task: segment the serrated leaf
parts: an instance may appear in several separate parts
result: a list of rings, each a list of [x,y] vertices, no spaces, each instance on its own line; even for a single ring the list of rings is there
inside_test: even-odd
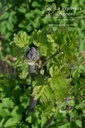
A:
[[[46,86],[35,86],[33,90],[33,94],[31,95],[33,95],[35,100],[37,100],[42,94],[43,96],[43,91],[45,87]]]
[[[54,38],[53,40],[52,36],[47,34],[48,41],[54,43]]]
[[[4,125],[4,128],[13,127],[15,126],[16,127],[19,122],[18,121],[16,118],[9,118]]]
[[[21,79],[25,79],[27,77],[28,73],[28,71],[26,70],[22,70],[22,71],[19,76]]]
[[[30,116],[26,118],[26,122],[27,120],[30,124],[32,121],[32,116]]]
[[[82,101],[82,102],[74,107],[77,109],[81,109],[85,108],[85,101]]]
[[[3,104],[3,107],[8,108],[13,108],[13,107],[15,104],[12,99],[8,98],[3,98],[2,100]]]
[[[67,91],[65,90],[68,90],[68,86],[70,83],[70,79],[66,79],[64,76],[60,75],[56,75],[53,77],[48,79],[48,81],[50,84],[50,88],[54,91],[55,95],[55,99],[58,100],[64,100],[65,96],[68,95]]]
[[[29,44],[29,37],[26,32],[19,32],[18,34],[14,34],[13,42],[12,40],[10,44],[14,44],[19,47],[22,48],[27,45]]]
[[[9,110],[7,109],[0,108],[0,116],[4,118],[8,117],[10,114]]]
[[[24,108],[28,107],[29,102],[28,101],[28,97],[26,96],[21,96],[20,99],[21,104]]]

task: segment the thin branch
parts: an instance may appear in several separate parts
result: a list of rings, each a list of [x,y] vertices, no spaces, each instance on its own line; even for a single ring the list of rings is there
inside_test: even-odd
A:
[[[55,118],[56,117],[52,116],[51,117],[44,128],[49,128],[50,124],[52,123]]]
[[[80,98],[85,98],[85,96],[80,96],[76,98],[69,98],[71,99],[65,98],[66,102],[69,102],[71,100],[76,100]]]
[[[44,128],[49,128],[50,125],[55,118],[53,115],[49,120]],[[85,98],[85,96],[78,96],[80,97],[69,99],[67,98],[65,99],[66,101],[67,102],[71,100],[76,100],[80,98]]]
[[[72,67],[70,67],[70,78],[72,78]]]
[[[59,50],[49,57],[42,65],[39,69],[40,71],[50,60],[51,59],[58,54],[61,50],[59,48]]]

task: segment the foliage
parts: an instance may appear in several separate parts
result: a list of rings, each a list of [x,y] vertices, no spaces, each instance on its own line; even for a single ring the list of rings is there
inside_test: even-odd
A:
[[[84,19],[85,21],[84,15],[85,11],[84,0],[77,0],[73,1],[63,0],[59,1],[53,0],[42,0],[38,1],[32,0],[24,0],[26,1],[20,0],[17,1],[13,0],[8,0],[10,1],[4,0],[6,1],[1,0],[0,5],[0,19],[1,23],[0,27],[1,35],[4,39],[3,38],[4,46],[6,47],[10,45],[9,44],[8,42],[12,39],[14,33],[18,32],[19,30],[23,30],[30,34],[34,29],[39,29],[44,27],[48,25],[49,24],[54,24],[58,26],[67,26],[67,27],[71,26],[70,29],[72,30],[76,30],[76,32],[75,34],[78,41],[80,51],[83,50],[85,50],[85,41],[84,37],[85,33],[84,24]],[[82,41],[83,39],[83,43]],[[71,9],[72,8],[74,9]],[[6,43],[6,46],[5,45]]]
[[[85,41],[84,36],[85,32],[84,25],[84,0],[80,0],[70,1],[65,0],[57,1],[53,0],[35,1],[27,0],[23,1],[23,0],[14,1],[8,0],[10,1],[4,0],[6,1],[0,0],[0,15],[1,13],[0,20],[1,21],[0,28],[0,47],[1,51],[0,54],[2,59],[12,66],[17,67],[17,73],[13,75],[13,74],[8,75],[6,74],[0,74],[0,127],[3,128],[45,128],[48,121],[54,115],[54,119],[49,128],[81,128],[85,127],[85,66],[85,52],[81,50],[85,50]],[[25,57],[26,53],[30,47],[34,47],[39,51],[40,57],[36,64],[36,65],[39,70],[39,74],[35,69],[35,78],[31,86],[30,76],[28,68],[28,62],[29,60]],[[32,96],[37,100],[37,104],[32,115],[29,115],[28,110],[30,98],[30,89],[32,85],[33,91]],[[71,7],[75,8],[79,7],[83,9],[77,10],[68,10],[62,9],[58,10],[58,7],[62,8],[63,7]],[[75,20],[71,20],[71,17],[67,16],[66,13],[71,13],[75,14],[74,19]],[[50,59],[44,66],[42,66],[47,59],[51,56],[57,52],[57,54]],[[58,14],[60,11],[63,16]],[[9,55],[11,59],[6,56]],[[62,23],[65,26],[61,26]],[[9,44],[10,40],[12,42]],[[82,14],[82,17],[79,16]],[[82,51],[80,55],[80,51]]]
[[[85,124],[84,119],[85,117],[84,112],[84,108],[85,108],[83,96],[85,92],[84,87],[85,79],[84,81],[84,76],[85,74],[84,69],[85,69],[83,64],[84,60],[78,53],[76,46],[75,38],[74,37],[72,33],[65,28],[61,27],[55,30],[52,28],[45,27],[44,29],[38,31],[36,30],[29,36],[26,34],[25,40],[29,37],[29,41],[26,41],[28,42],[24,44],[23,43],[23,36],[18,37],[19,34],[17,34],[16,38],[13,39],[12,43],[13,47],[15,44],[15,50],[17,46],[17,48],[22,49],[22,50],[18,50],[19,52],[19,56],[16,56],[21,58],[23,48],[25,49],[27,43],[27,48],[33,45],[37,48],[41,55],[40,59],[41,57],[45,60],[51,55],[53,54],[60,49],[59,53],[55,56],[47,63],[46,68],[45,70],[43,66],[45,78],[43,78],[37,74],[36,75],[35,79],[33,82],[33,92],[32,96],[33,95],[35,99],[38,99],[38,104],[36,107],[32,116],[27,116],[27,114],[25,113],[27,125],[28,124],[30,123],[31,127],[44,127],[44,126],[49,118],[53,115],[55,116],[55,119],[53,123],[52,122],[52,127],[72,127],[72,126],[77,127],[84,127]],[[25,90],[27,94],[24,94],[24,97],[20,92],[19,95],[19,100],[21,101],[21,105],[17,106],[17,108],[16,109],[12,108],[13,110],[11,111],[15,111],[17,112],[21,107],[25,107],[26,110],[28,106],[27,90]],[[24,71],[25,74],[27,72],[23,70],[27,68],[23,69],[24,61],[23,63],[21,59],[20,62],[18,57],[16,64],[18,67],[19,65],[20,72],[22,69],[22,75]],[[9,124],[12,126],[12,125],[17,127],[17,126],[21,127],[22,123],[22,121],[19,125],[16,121],[17,120],[13,120],[13,124]],[[5,125],[8,126],[9,122],[11,121],[13,117],[12,117],[10,118],[9,118]],[[23,77],[26,83],[26,78],[28,81],[28,74]],[[20,113],[19,121],[17,118],[18,123],[22,117],[22,113]],[[30,82],[29,80],[28,90],[30,90]],[[82,106],[79,105],[82,101]],[[82,107],[81,113],[80,111],[81,106]],[[20,34],[23,35],[24,31]],[[72,71],[69,70],[73,67]],[[25,102],[27,105],[23,106],[26,105],[22,102]],[[22,45],[23,44],[24,47],[21,47]],[[20,75],[21,79],[23,78]],[[50,32],[49,30],[51,30],[51,34]],[[36,119],[36,123],[34,123],[35,121]],[[58,124],[57,126],[54,124]],[[60,123],[63,122],[64,124]],[[80,76],[83,75],[83,77]],[[22,99],[25,98],[27,99]],[[27,126],[22,126],[25,127]]]

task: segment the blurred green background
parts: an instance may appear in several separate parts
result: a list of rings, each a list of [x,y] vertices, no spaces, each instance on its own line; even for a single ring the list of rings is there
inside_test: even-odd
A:
[[[6,49],[2,51],[4,52],[2,53],[10,54],[10,47],[9,43],[12,39],[13,38],[13,34],[16,33],[21,30],[26,31],[29,35],[35,29],[40,29],[48,25],[52,25],[51,24],[59,26],[59,25],[63,25],[67,27],[71,26],[69,29],[75,30],[75,32],[77,40],[79,47],[79,51],[84,50],[85,50],[85,37],[84,39],[85,31],[85,1],[83,0],[37,0],[39,1],[33,0],[16,0],[18,1],[12,0],[1,0],[0,3],[0,37],[1,43],[0,45]],[[70,9],[66,10],[64,9],[68,7],[73,8],[73,10]],[[73,13],[73,15],[68,16],[67,13]],[[60,9],[60,10],[57,9],[61,8]]]

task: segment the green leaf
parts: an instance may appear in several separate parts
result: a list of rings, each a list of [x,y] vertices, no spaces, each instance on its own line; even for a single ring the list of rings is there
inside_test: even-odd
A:
[[[43,93],[43,89],[44,91],[45,86],[35,86],[33,90],[33,95],[36,101]],[[38,96],[37,94],[38,92]]]
[[[79,111],[75,110],[71,112],[70,115],[71,118],[75,118],[78,117],[78,112]]]
[[[4,126],[5,118],[3,118],[0,122],[0,128],[3,128]]]
[[[28,101],[28,97],[24,95],[25,96],[20,96],[20,100],[21,104],[24,108],[27,108],[29,103]],[[22,113],[21,112],[21,114],[22,114]]]
[[[27,120],[30,124],[32,121],[32,116],[30,116],[26,118],[26,122]]]
[[[63,124],[57,128],[68,128],[70,126],[70,122],[66,122],[68,123]]]
[[[81,109],[85,108],[85,101],[84,99],[81,103],[75,106],[76,109]]]
[[[2,108],[0,106],[0,116],[4,118],[8,117],[10,115],[10,111],[8,109]]]
[[[47,118],[46,117],[42,117],[41,122],[41,126],[42,128],[45,124],[47,120]]]
[[[25,65],[23,64],[21,69],[22,71],[19,76],[21,79],[25,79],[27,76],[29,72],[28,69],[28,65],[27,64]]]
[[[16,118],[9,118],[4,125],[4,128],[7,128],[16,127],[19,122],[18,121]]]
[[[9,44],[14,44],[19,47],[22,48],[27,45],[29,44],[29,37],[26,32],[19,32],[18,34],[14,34],[14,36],[13,41]]]
[[[40,7],[40,5],[37,1],[33,1],[32,4],[33,7]]]
[[[11,114],[11,116],[14,118],[13,121],[16,117],[16,121],[19,122],[21,120],[22,114],[21,116],[22,113],[21,108],[20,108],[17,106],[15,106],[12,111]],[[19,111],[20,111],[20,112],[19,113]]]
[[[13,108],[15,104],[13,100],[9,98],[4,98],[2,99],[3,105],[3,107],[8,108]]]
[[[72,70],[72,77],[75,78],[80,76],[79,69],[76,69]]]
[[[68,86],[70,83],[70,79],[66,79],[64,76],[60,75],[56,75],[53,77],[48,79],[48,81],[50,84],[50,88],[54,91],[55,95],[55,99],[58,100],[64,100],[64,98],[69,94],[66,92],[69,92],[65,90],[68,90]]]
[[[77,119],[75,122],[78,127],[82,128],[82,121]]]
[[[55,0],[44,0],[47,2],[53,2]]]
[[[26,8],[24,4],[23,5],[22,4],[18,10],[20,11],[18,12],[25,13],[26,13]]]
[[[9,12],[6,12],[2,14],[0,18],[0,19],[4,19],[9,17]]]

